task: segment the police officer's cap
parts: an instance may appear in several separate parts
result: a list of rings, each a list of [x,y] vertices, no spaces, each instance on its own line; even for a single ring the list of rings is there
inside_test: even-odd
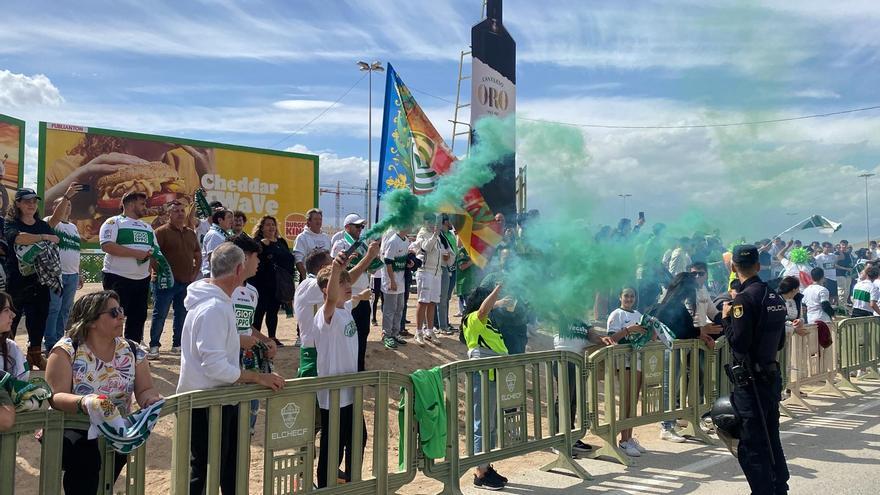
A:
[[[749,266],[758,263],[759,259],[758,251],[756,247],[752,245],[739,245],[734,248],[733,253],[732,260],[734,264]]]

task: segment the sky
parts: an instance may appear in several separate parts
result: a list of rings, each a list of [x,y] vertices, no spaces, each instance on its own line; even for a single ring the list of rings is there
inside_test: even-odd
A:
[[[42,120],[319,154],[321,186],[364,187],[367,178],[369,81],[356,67],[357,60],[391,62],[440,132],[450,139],[460,52],[468,49],[471,25],[480,20],[481,0],[243,1],[57,1],[6,2],[0,32],[0,112],[28,121],[25,181],[36,181],[37,123]],[[761,121],[840,111],[879,105],[880,4],[870,1],[825,2],[821,1],[661,1],[506,0],[503,22],[517,43],[517,117],[588,125],[658,127]],[[566,187],[581,188],[592,205],[589,222],[614,224],[625,212],[620,194],[628,194],[626,216],[644,211],[649,221],[673,222],[695,212],[731,236],[767,237],[812,214],[822,214],[845,225],[832,239],[865,240],[865,184],[859,173],[880,173],[880,109],[790,122],[744,126],[641,129],[582,127],[589,163],[573,171]],[[372,78],[373,173],[379,158],[384,73]],[[544,190],[529,192],[529,207],[552,213],[555,195]],[[364,211],[363,196],[344,196],[343,213]],[[321,194],[326,223],[336,223],[334,196]],[[528,164],[530,176],[555,165],[537,158]],[[878,205],[880,174],[870,181],[872,207]],[[871,237],[880,237],[879,208],[870,220]],[[799,238],[828,238],[809,232]],[[316,120],[338,98],[340,102]]]

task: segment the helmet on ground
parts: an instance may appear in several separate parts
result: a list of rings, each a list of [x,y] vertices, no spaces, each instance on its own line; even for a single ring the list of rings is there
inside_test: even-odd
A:
[[[737,457],[737,452],[742,421],[735,407],[731,401],[729,396],[723,396],[716,399],[709,414],[712,420],[718,436],[724,443],[733,455]]]

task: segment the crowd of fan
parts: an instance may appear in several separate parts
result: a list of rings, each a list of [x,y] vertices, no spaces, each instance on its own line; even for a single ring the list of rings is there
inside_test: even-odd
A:
[[[518,256],[531,212],[506,230],[493,262],[483,270],[473,262],[446,215],[427,215],[418,227],[386,231],[382,238],[359,241],[368,221],[356,214],[346,216],[343,230],[332,237],[323,232],[322,211],[309,210],[305,228],[290,247],[280,234],[276,218],[263,216],[251,236],[243,232],[247,217],[214,202],[211,217],[200,221],[179,202],[168,205],[167,222],[155,228],[144,222],[145,194],[129,193],[123,199],[123,213],[107,220],[100,230],[103,290],[74,299],[81,285],[79,233],[68,219],[71,198],[80,191],[75,183],[54,205],[52,216],[40,219],[36,192],[20,189],[4,223],[4,286],[10,293],[0,292],[0,355],[3,372],[26,381],[30,368],[43,370],[54,393],[52,408],[86,414],[95,395],[107,395],[123,417],[132,411],[132,397],[144,408],[162,399],[153,386],[148,361],[160,357],[161,338],[169,309],[174,308],[170,354],[181,356],[177,393],[215,388],[235,383],[257,383],[277,391],[285,385],[272,362],[282,342],[277,330],[281,308],[296,317],[300,363],[296,377],[327,376],[366,370],[365,355],[370,328],[381,324],[382,344],[391,353],[410,343],[441,345],[441,336],[459,333],[452,318],[460,318],[460,337],[470,359],[525,352],[530,332],[539,319],[515,293],[504,290],[504,269]],[[591,333],[603,326],[601,341],[607,345],[625,344],[647,331],[640,324],[643,312],[658,318],[680,339],[699,338],[711,346],[720,335],[738,285],[731,273],[731,254],[716,233],[669,239],[662,224],[644,233],[642,218],[633,226],[627,219],[595,233],[595,242],[637,245],[631,277],[616,288],[596,290],[592,301],[584,301],[584,317],[553,329],[555,348],[582,353],[593,343]],[[757,241],[763,278],[786,299],[790,332],[806,333],[806,325],[821,322],[832,326],[835,315],[880,315],[877,243],[855,251],[847,242],[809,244],[776,238]],[[74,429],[65,430],[63,459],[66,493],[95,493],[100,465],[97,441]],[[330,424],[328,392],[318,393],[321,431],[339,428],[338,460],[329,461],[322,434],[317,479],[318,486],[327,486],[326,474],[345,460],[342,481],[350,477],[352,450],[365,445],[352,446],[353,394],[345,389],[340,396],[339,424]],[[192,416],[191,491],[203,492],[207,465],[208,409],[196,409]],[[490,381],[490,404],[481,403],[481,380],[474,380],[474,452],[494,448],[496,414],[490,413],[488,426],[480,423],[482,407],[495,408],[495,381]],[[228,467],[235,461],[239,409],[227,405],[222,412],[221,462]],[[487,464],[476,467],[473,484],[485,488],[503,488],[507,480]],[[646,452],[630,429],[621,433],[620,448],[633,457]],[[0,428],[11,427],[14,411],[0,389]],[[12,338],[25,315],[29,342],[26,354],[19,350]],[[661,439],[675,442],[684,441],[671,421],[661,424]],[[224,493],[234,492],[235,468],[220,467]],[[413,289],[417,308],[414,327],[406,316]],[[153,302],[149,336],[144,337],[149,299]],[[571,448],[575,455],[593,448],[579,440]],[[259,403],[251,402],[252,432]],[[115,468],[118,476],[125,458],[118,455]],[[592,322],[584,321],[592,304]],[[639,385],[642,363],[636,364]]]

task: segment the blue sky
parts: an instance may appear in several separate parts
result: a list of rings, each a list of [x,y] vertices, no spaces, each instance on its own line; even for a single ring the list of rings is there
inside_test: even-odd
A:
[[[450,136],[459,51],[468,47],[470,26],[479,20],[481,1],[150,1],[52,1],[7,2],[0,37],[0,112],[28,120],[28,165],[35,166],[36,122],[46,120],[321,154],[322,184],[362,185],[366,179],[367,135],[367,80],[362,79],[338,106],[298,134],[291,135],[362,78],[354,62],[363,59],[393,63],[442,134]],[[623,125],[675,125],[762,120],[877,105],[880,4],[856,0],[831,7],[824,1],[562,1],[507,0],[503,21],[518,43],[517,106],[520,116],[576,123]],[[836,238],[864,239],[864,183],[855,176],[866,171],[880,173],[880,110],[790,123],[733,128],[631,130],[584,128],[590,164],[570,185],[584,188],[594,205],[590,221],[613,223],[623,210],[619,193],[631,193],[629,214],[645,209],[651,219],[672,222],[694,208],[731,230],[755,237],[782,230],[793,219],[819,212],[846,225]],[[373,78],[374,162],[378,155],[384,76]],[[530,192],[530,205],[552,210],[552,191],[539,188]],[[364,200],[347,196],[343,211],[360,211]],[[333,223],[333,198],[327,194],[320,201]],[[872,222],[872,237],[880,236],[880,209]],[[547,165],[530,163],[536,175]]]

